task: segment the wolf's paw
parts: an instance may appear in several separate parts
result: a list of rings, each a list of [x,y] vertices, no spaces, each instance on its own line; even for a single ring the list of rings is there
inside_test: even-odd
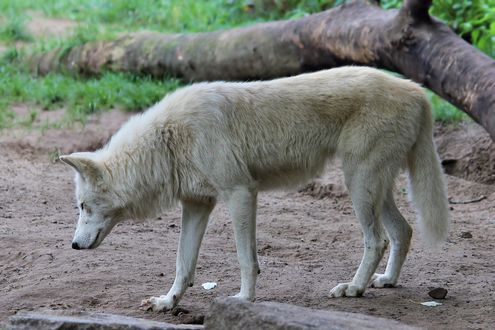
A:
[[[152,297],[141,301],[141,309],[148,311],[153,310],[151,311],[157,312],[167,310],[171,310],[175,305],[174,297],[162,296],[158,297]]]
[[[255,297],[253,296],[248,295],[240,293],[237,294],[233,296],[230,296],[230,297],[248,301],[253,302],[255,301]]]
[[[395,287],[396,283],[396,281],[394,281],[389,277],[384,274],[379,274],[375,273],[372,277],[370,283],[370,287],[377,288],[390,288]]]
[[[356,286],[352,285],[349,283],[341,283],[336,286],[330,291],[330,296],[331,298],[344,297],[360,297],[364,293],[364,289],[359,288]]]

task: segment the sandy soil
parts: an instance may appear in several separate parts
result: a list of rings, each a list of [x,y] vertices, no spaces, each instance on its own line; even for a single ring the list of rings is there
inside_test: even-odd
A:
[[[176,246],[180,229],[180,209],[174,209],[153,220],[137,224],[130,222],[120,224],[97,250],[77,251],[70,248],[77,212],[73,192],[73,174],[70,168],[54,161],[55,155],[74,151],[91,150],[101,146],[126,118],[125,114],[115,111],[91,119],[85,127],[41,130],[35,128],[43,122],[62,115],[60,111],[40,114],[31,131],[17,129],[0,132],[0,290],[0,323],[19,310],[38,310],[91,311],[113,313],[177,323],[200,323],[209,304],[215,297],[235,294],[239,288],[239,272],[231,225],[223,204],[219,205],[212,216],[201,252],[195,285],[188,290],[177,311],[164,313],[143,312],[139,308],[140,301],[147,297],[166,293],[174,278]],[[264,193],[259,196],[258,229],[258,247],[262,272],[257,286],[259,301],[275,301],[322,309],[358,312],[399,320],[405,323],[435,329],[487,329],[495,323],[495,190],[493,183],[495,148],[488,136],[479,128],[472,124],[451,128],[439,127],[437,141],[448,171],[457,176],[448,176],[449,196],[452,202],[452,228],[447,242],[437,251],[430,251],[423,246],[418,236],[414,236],[411,252],[405,264],[399,287],[391,289],[369,289],[362,298],[329,299],[328,294],[333,285],[352,277],[361,257],[363,240],[337,165],[330,167],[323,176],[301,191]],[[440,307],[424,307],[419,302],[429,301],[428,290],[434,287],[444,287],[450,292]],[[414,214],[404,193],[405,178],[401,176],[397,189],[398,204],[406,218],[413,222]],[[210,291],[203,290],[200,283],[215,281],[219,287]]]

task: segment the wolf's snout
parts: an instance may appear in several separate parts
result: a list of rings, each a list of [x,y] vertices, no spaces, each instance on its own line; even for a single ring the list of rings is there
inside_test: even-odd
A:
[[[76,242],[72,242],[72,248],[78,250],[80,250],[81,249],[78,243]]]

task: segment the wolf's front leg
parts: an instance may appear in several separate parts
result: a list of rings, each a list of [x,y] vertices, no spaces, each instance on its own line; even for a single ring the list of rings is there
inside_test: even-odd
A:
[[[142,301],[142,306],[147,309],[151,309],[154,311],[169,310],[176,306],[182,297],[188,287],[192,286],[194,281],[194,276],[199,249],[207,226],[209,216],[215,204],[214,202],[210,203],[202,203],[186,201],[182,201],[182,228],[181,230],[176,265],[176,275],[174,283],[168,293],[159,297],[152,297]]]
[[[235,297],[252,301],[255,299],[255,288],[257,276],[259,273],[259,267],[257,259],[256,238],[256,214],[257,192],[253,189],[246,187],[237,187],[230,195],[228,199],[228,207],[233,222],[237,253],[241,271],[241,288],[239,293]]]

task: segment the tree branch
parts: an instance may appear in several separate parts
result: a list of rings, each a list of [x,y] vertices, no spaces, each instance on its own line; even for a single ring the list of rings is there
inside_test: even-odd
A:
[[[412,17],[416,21],[429,21],[430,17],[428,11],[432,4],[432,0],[405,0],[401,8],[401,12]]]

